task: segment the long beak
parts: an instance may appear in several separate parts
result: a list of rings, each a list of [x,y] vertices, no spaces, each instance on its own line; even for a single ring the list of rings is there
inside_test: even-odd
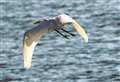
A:
[[[88,43],[88,37],[84,29],[74,20],[73,19],[72,26],[76,29],[77,33],[78,31],[79,33],[86,43],[87,41]]]

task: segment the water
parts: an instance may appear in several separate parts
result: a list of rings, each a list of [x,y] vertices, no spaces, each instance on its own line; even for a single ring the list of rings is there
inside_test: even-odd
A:
[[[0,82],[120,82],[120,0],[26,0],[28,1],[22,0],[0,0]],[[42,19],[56,16],[63,13],[66,13],[75,18],[79,23],[85,27],[89,36],[89,43],[85,44],[79,35],[79,34],[74,31],[70,26],[66,26],[68,31],[69,30],[75,33],[76,37],[67,40],[60,36],[55,32],[47,34],[43,37],[35,49],[32,62],[33,65],[31,69],[27,70],[23,69],[22,47],[22,43],[23,37],[25,31],[32,28],[33,26],[31,22],[37,19]]]

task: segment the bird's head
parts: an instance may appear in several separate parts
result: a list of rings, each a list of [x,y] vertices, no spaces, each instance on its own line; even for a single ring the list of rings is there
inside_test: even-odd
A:
[[[61,24],[65,25],[66,24],[71,24],[73,21],[73,19],[67,15],[63,14],[61,15],[59,15],[58,18]]]
[[[61,15],[60,15],[57,17],[62,25],[68,24],[72,24],[73,28],[74,28],[78,31],[81,36],[85,41],[86,42],[88,42],[88,37],[86,32],[85,31],[74,19],[67,15],[63,14]]]

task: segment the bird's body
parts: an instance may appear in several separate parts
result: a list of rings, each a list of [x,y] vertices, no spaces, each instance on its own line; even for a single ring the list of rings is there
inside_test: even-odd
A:
[[[71,23],[73,26],[80,34],[84,39],[87,43],[88,42],[88,38],[83,28],[79,26],[80,25],[76,23],[75,20],[74,20],[70,17],[66,15],[60,15],[56,17],[48,20],[37,21],[33,23],[36,24],[36,27],[35,27],[31,29],[26,32],[25,32],[24,36],[23,45],[23,49],[24,63],[24,67],[26,68],[30,68],[31,66],[32,57],[34,50],[35,47],[39,40],[42,36],[43,35],[48,32],[56,31],[59,32],[57,31],[63,27],[61,26],[63,26],[68,23]]]
[[[55,19],[44,20],[40,21],[36,21],[35,24],[36,24],[38,25],[29,31],[33,31],[44,30],[46,30],[46,32],[50,32],[57,28],[57,25],[60,25],[59,21],[57,20],[59,19],[53,18]],[[36,22],[37,22],[38,23],[36,23]]]

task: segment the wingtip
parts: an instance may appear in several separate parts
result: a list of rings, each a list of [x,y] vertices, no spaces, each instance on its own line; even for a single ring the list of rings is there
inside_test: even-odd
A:
[[[24,64],[24,68],[26,69],[30,69],[31,68],[31,64]]]

